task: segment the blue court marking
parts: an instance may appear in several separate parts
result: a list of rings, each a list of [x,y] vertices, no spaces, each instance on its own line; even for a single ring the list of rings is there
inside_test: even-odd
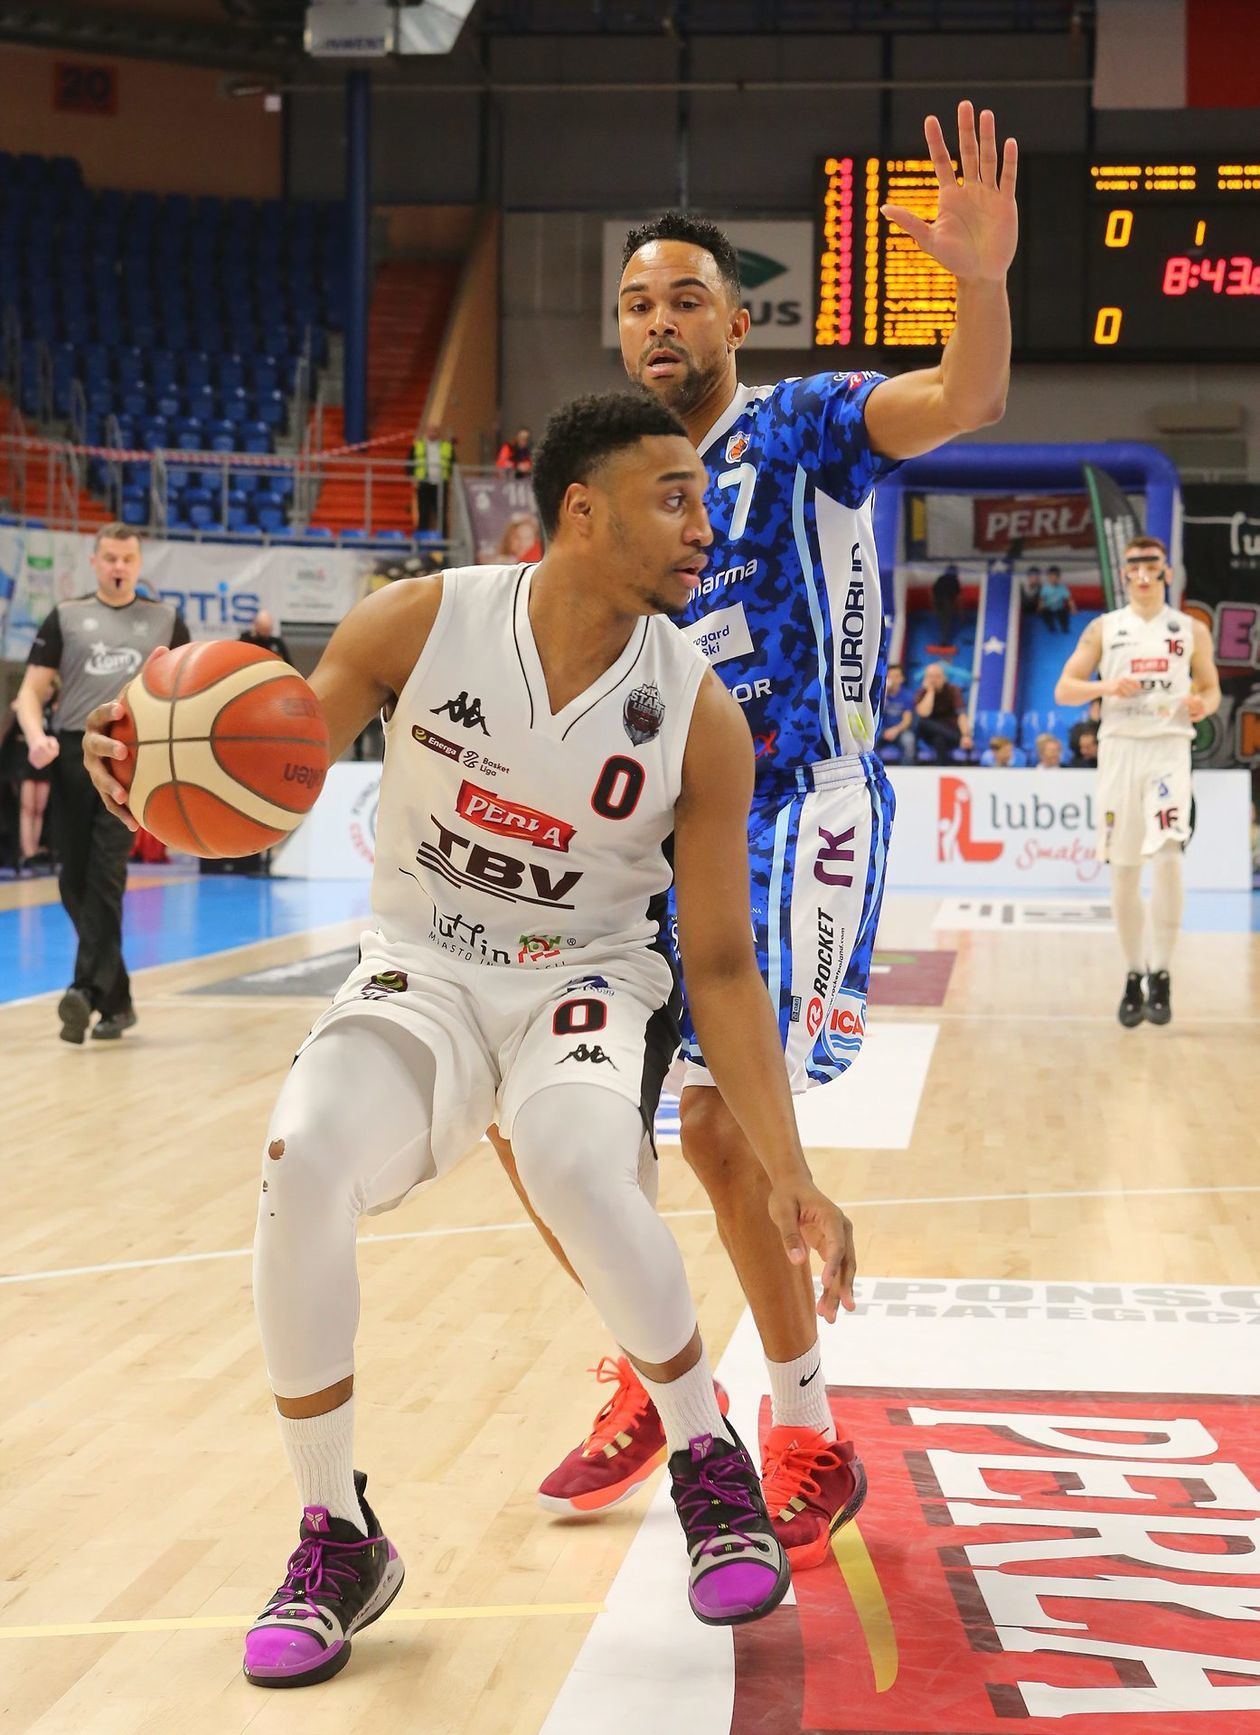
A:
[[[259,941],[291,935],[345,920],[365,919],[370,912],[370,881],[267,880],[230,876],[208,876],[175,884],[151,886],[127,892],[124,910],[124,948],[129,971],[198,958]],[[73,930],[59,903],[0,912],[0,1004],[61,989],[71,980],[75,945]]]

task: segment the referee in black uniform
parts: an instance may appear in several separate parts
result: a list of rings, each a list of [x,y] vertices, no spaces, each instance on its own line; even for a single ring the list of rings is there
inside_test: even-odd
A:
[[[132,834],[102,806],[82,762],[84,721],[95,706],[114,699],[155,647],[186,644],[190,637],[185,621],[173,604],[136,596],[141,563],[140,541],[135,529],[116,522],[98,530],[92,561],[98,585],[94,593],[58,604],[39,626],[15,706],[33,767],[52,765],[54,816],[61,866],[58,891],[79,938],[73,978],[58,1005],[62,1040],[81,1045],[94,1013],[100,1015],[91,1031],[92,1039],[116,1040],[137,1021],[122,953],[122,911]],[[43,729],[44,707],[58,688],[52,736]]]

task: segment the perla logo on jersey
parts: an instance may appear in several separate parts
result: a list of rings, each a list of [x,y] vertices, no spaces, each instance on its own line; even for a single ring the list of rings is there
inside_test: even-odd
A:
[[[498,835],[509,835],[519,837],[541,848],[567,853],[576,828],[539,810],[492,795],[465,780],[461,785],[456,804],[458,813],[472,824]]]
[[[712,665],[732,658],[750,655],[754,648],[743,603],[737,603],[711,612],[698,621],[681,629]]]

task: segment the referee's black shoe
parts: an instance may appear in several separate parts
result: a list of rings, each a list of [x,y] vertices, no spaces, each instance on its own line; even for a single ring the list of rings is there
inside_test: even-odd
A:
[[[1169,972],[1165,970],[1149,973],[1147,979],[1145,1016],[1148,1021],[1157,1025],[1166,1025],[1171,1021],[1170,984]]]
[[[1118,1008],[1117,1014],[1120,1024],[1128,1030],[1140,1025],[1148,1014],[1142,984],[1142,977],[1140,973],[1131,971],[1127,975],[1124,993]]]
[[[137,1015],[133,1007],[129,1006],[114,1014],[101,1016],[91,1031],[91,1038],[95,1041],[119,1040],[123,1033],[137,1023]]]
[[[61,1022],[60,1039],[80,1046],[84,1041],[86,1032],[91,1019],[91,1005],[87,995],[80,989],[72,986],[66,990],[58,1004],[58,1016]]]

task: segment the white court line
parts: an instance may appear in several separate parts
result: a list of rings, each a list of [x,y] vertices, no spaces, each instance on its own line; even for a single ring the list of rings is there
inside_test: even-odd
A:
[[[845,1210],[966,1205],[1027,1201],[1152,1198],[1260,1194],[1260,1183],[1211,1187],[1201,1187],[1015,1192],[960,1196],[954,1195],[901,1198],[846,1199]],[[249,1257],[253,1248],[247,1247],[105,1263],[22,1273],[0,1274],[0,1285],[38,1281]],[[517,1231],[534,1228],[528,1219],[519,1219],[506,1222],[457,1226],[358,1237],[359,1244],[379,1244],[464,1235]],[[662,1219],[677,1220],[713,1216],[712,1207],[660,1212]]]

